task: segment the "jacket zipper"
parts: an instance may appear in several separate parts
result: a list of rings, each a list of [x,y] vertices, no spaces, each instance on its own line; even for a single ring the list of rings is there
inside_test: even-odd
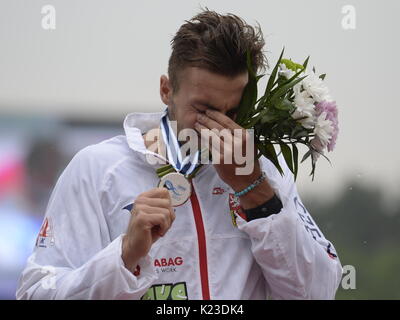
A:
[[[200,272],[201,284],[203,300],[210,300],[210,295],[208,275],[207,251],[206,244],[206,240],[204,226],[203,222],[202,215],[198,199],[194,187],[193,183],[191,180],[192,192],[190,198],[194,216],[197,234],[198,242],[199,255],[200,267]]]

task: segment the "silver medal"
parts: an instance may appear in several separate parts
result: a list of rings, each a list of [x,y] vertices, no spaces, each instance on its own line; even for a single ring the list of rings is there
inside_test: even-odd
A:
[[[187,179],[182,173],[172,172],[162,177],[158,185],[158,187],[162,188],[166,188],[170,193],[171,201],[173,207],[179,206],[185,203],[189,198],[191,194],[191,185]]]

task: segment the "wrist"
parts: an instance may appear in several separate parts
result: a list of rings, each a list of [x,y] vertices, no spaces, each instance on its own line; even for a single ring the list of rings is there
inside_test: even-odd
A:
[[[272,199],[275,195],[274,191],[267,181],[268,180],[264,180],[263,182],[258,185],[253,189],[244,195],[238,198],[243,209],[249,209],[254,208]]]
[[[235,192],[239,192],[243,190],[249,186],[257,180],[261,175],[262,174],[261,169],[258,168],[258,170],[254,170],[251,174],[247,175],[239,176],[235,176],[235,179],[232,180],[228,182],[228,184]]]
[[[126,269],[127,269],[133,273],[137,266],[140,257],[137,257],[131,253],[135,251],[131,249],[131,248],[128,236],[126,234],[123,238],[122,243],[122,250],[121,257],[124,263]]]

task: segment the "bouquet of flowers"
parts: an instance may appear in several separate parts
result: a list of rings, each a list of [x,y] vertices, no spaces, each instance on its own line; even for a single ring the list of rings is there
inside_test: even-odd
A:
[[[263,155],[271,161],[282,175],[283,171],[278,160],[278,155],[275,146],[279,147],[284,159],[296,179],[298,170],[299,154],[297,144],[304,144],[308,150],[304,155],[301,162],[310,157],[312,168],[310,175],[314,178],[316,162],[320,155],[324,155],[324,150],[333,151],[338,134],[338,113],[336,104],[332,99],[324,82],[325,74],[317,75],[314,67],[312,72],[307,72],[308,57],[302,65],[283,58],[284,48],[277,62],[273,69],[263,95],[258,99],[257,83],[265,75],[256,75],[252,69],[249,51],[247,55],[247,65],[249,73],[249,81],[244,91],[237,115],[236,122],[246,129],[254,129],[255,146],[257,147],[257,158]]]

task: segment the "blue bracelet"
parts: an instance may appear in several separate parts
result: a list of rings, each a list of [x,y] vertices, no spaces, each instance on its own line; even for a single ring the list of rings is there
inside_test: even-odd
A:
[[[246,194],[250,191],[252,190],[263,181],[266,179],[266,175],[265,172],[262,172],[261,176],[254,182],[243,190],[239,192],[235,192],[233,196],[240,197]]]

